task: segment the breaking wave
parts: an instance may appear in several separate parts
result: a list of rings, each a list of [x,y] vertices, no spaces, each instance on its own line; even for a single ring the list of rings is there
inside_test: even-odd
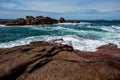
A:
[[[100,27],[100,23],[98,26],[97,24],[99,23],[83,22],[80,23],[63,23],[51,25],[37,26],[25,26],[15,27],[9,26],[11,27],[3,26],[5,27],[0,27],[0,48],[7,48],[21,45],[28,44],[31,42],[36,41],[49,41],[53,39],[57,39],[62,38],[64,41],[58,43],[72,45],[74,49],[78,50],[87,51],[92,51],[92,52],[97,50],[97,47],[99,47],[106,44],[111,43],[113,43],[119,46],[117,47],[120,47],[120,23],[117,24],[119,25],[109,25],[107,26],[101,22],[102,25]]]

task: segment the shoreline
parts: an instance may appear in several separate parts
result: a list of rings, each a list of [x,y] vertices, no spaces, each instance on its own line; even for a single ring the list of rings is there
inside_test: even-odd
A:
[[[26,41],[24,42],[22,40],[24,40],[24,39],[20,39],[15,41],[10,41],[10,42],[0,43],[1,46],[0,46],[0,49],[5,49],[5,48],[13,48],[18,46],[24,46],[24,45],[28,45],[31,44],[31,42],[37,42],[37,41],[48,42],[48,43],[50,42],[51,43],[51,41],[54,41],[54,42],[52,42],[52,44],[61,44],[61,45],[68,45],[70,46],[73,47],[74,50],[76,50],[76,51],[82,51],[82,52],[91,52],[92,53],[92,52],[95,52],[98,51],[98,48],[103,46],[112,44],[112,45],[116,45],[117,47],[115,47],[119,49],[119,48],[117,44],[114,44],[114,43],[107,43],[100,45],[98,47],[94,47],[94,49],[91,48],[91,50],[90,49],[82,49],[82,48],[79,48],[80,46],[75,46],[75,45],[73,45],[74,44],[68,41],[66,41],[62,38],[49,39],[44,41],[44,40],[35,40],[35,41],[29,41],[27,42]],[[18,41],[22,41],[22,43]],[[54,40],[56,40],[55,42]],[[62,40],[61,39],[62,39]],[[25,42],[26,42],[26,43]],[[92,45],[92,44],[91,45]]]
[[[92,52],[96,51],[96,48],[101,46],[102,45],[110,43],[112,43],[116,45],[120,48],[119,41],[119,26],[110,25],[112,26],[110,28],[108,25],[108,27],[101,25],[100,27],[98,26],[90,26],[94,24],[92,23],[88,23],[80,22],[78,26],[77,24],[79,23],[60,23],[53,25],[55,24],[45,25],[35,26],[29,25],[25,26],[21,26],[20,27],[27,27],[27,26],[31,28],[28,28],[30,31],[35,31],[33,32],[32,32],[27,31],[28,32],[29,32],[29,35],[25,37],[21,37],[17,39],[16,37],[14,41],[13,39],[9,41],[7,41],[4,42],[4,41],[2,38],[3,42],[0,43],[0,48],[2,45],[2,47],[6,46],[4,47],[9,47],[9,45],[12,45],[12,47],[18,45],[16,46],[21,45],[25,45],[23,44],[28,43],[32,41],[45,41],[48,39],[44,37],[47,37],[51,39],[58,38],[62,38],[67,42],[71,42],[74,48],[74,49],[78,49],[75,47],[80,47],[80,50],[85,51],[94,51]],[[24,35],[22,36],[26,35],[26,31],[25,31],[25,34],[21,34],[24,33],[24,29],[27,30],[27,28],[23,28],[19,28],[19,26],[16,26],[15,27],[17,28],[12,28],[13,26],[6,26],[4,27],[6,28],[1,28],[3,31],[4,32],[0,34],[7,34],[7,32],[5,32],[7,28],[6,27],[11,27],[7,29],[10,30],[8,33],[8,34],[10,33],[9,32],[13,31],[15,32],[17,30],[21,32],[15,33],[15,36],[18,37],[17,34]],[[7,40],[7,38],[10,39],[7,37],[11,37],[12,38],[11,34],[6,37],[6,39]],[[41,31],[45,33],[42,35]],[[41,36],[42,39],[38,38]],[[48,32],[51,31],[51,33]],[[62,34],[60,33],[61,31],[62,33]],[[105,34],[105,35],[102,34],[106,33]],[[36,36],[34,36],[35,33]],[[108,39],[105,38],[107,37]],[[75,24],[75,28],[74,26]],[[32,35],[30,35],[31,33]],[[62,35],[63,33],[63,37]],[[65,37],[64,35],[65,33]],[[103,40],[102,38],[103,36]],[[55,32],[56,31],[58,32]]]
[[[105,45],[102,46],[98,48],[99,49],[95,52],[84,52],[75,50],[74,51],[72,46],[55,43],[54,44],[54,40],[50,42],[36,41],[38,42],[31,42],[30,44],[18,46],[10,48],[8,48],[0,49],[0,80],[33,80],[31,79],[39,80],[49,80],[47,79],[54,80],[58,79],[60,80],[67,79],[78,80],[80,79],[85,80],[89,79],[93,80],[94,79],[102,80],[102,79],[106,80],[110,79],[112,80],[116,80],[120,79],[119,75],[120,73],[120,48],[117,48],[117,46],[113,44]]]
[[[95,53],[99,53],[99,51],[104,50],[111,50],[109,51],[114,50],[120,50],[120,49],[116,44],[110,43],[102,45],[96,48],[96,51],[85,51],[74,49],[72,45],[68,44],[65,44],[59,43],[59,41],[65,41],[61,38],[57,39],[54,39],[46,41],[33,41],[25,44],[17,45],[12,47],[8,47],[4,48],[5,47],[1,48],[0,49],[11,49],[12,48],[25,46],[30,45],[36,43],[34,44],[39,43],[37,44],[41,43],[41,42],[50,44],[54,46],[66,46],[64,45],[71,47],[72,49],[72,51],[79,52],[77,53],[81,52],[85,54],[88,53],[92,54],[90,53],[94,54]],[[120,54],[120,53],[114,53],[116,54]],[[57,41],[58,41],[58,42],[57,42]]]
[[[62,45],[63,44],[72,46],[74,50],[76,50],[84,52],[96,52],[97,51],[99,47],[111,44],[118,46],[117,47],[115,47],[119,49],[120,47],[118,44],[110,42],[106,43],[108,42],[105,43],[105,42],[98,41],[100,40],[96,41],[96,45],[92,44],[88,44],[90,45],[87,47],[83,45],[75,45],[74,39],[76,39],[75,36],[68,35],[64,36],[51,36],[46,35],[42,36],[35,36],[34,38],[34,36],[23,38],[18,39],[18,40],[6,42],[0,43],[0,48],[4,49],[5,48],[12,48],[18,46],[27,45],[31,43],[32,42],[41,41],[45,42],[44,41],[49,43],[50,41],[57,40],[52,43],[56,43],[57,45],[57,43]],[[92,40],[87,40],[87,42],[91,41]],[[43,38],[44,36],[44,39],[39,39],[42,38]],[[68,40],[71,39],[70,41]],[[90,46],[93,45],[92,47]]]

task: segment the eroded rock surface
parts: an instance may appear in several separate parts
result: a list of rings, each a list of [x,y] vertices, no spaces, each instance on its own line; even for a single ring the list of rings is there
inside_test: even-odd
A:
[[[112,44],[107,45],[99,47],[97,52],[89,52],[75,51],[71,46],[67,45],[63,45],[55,43],[48,42],[44,42],[40,41],[41,42],[33,42],[27,45],[18,46],[11,48],[0,49],[0,80],[120,80],[120,49],[117,48],[116,45]]]

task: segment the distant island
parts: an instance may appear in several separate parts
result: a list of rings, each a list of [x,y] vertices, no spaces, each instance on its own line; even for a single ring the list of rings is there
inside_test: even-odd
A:
[[[0,20],[0,24],[9,26],[14,25],[19,25],[17,26],[22,25],[38,25],[51,24],[64,23],[68,22],[73,23],[78,23],[81,21],[70,20],[66,20],[62,17],[61,16],[59,20],[51,18],[52,17],[38,16],[35,17],[31,16],[26,16],[26,19],[22,18],[18,18],[14,20],[10,20],[6,21]]]

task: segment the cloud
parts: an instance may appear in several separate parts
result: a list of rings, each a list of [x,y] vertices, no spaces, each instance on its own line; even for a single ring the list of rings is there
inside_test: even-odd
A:
[[[22,18],[26,18],[24,17],[28,15],[37,16],[41,15],[44,16],[49,16],[55,18],[59,18],[61,13],[53,12],[37,11],[38,10],[18,10],[12,9],[8,9],[1,7],[0,8],[1,9],[0,16],[1,14],[0,19],[15,19],[21,17]]]
[[[120,0],[106,0],[102,1],[104,0],[99,1],[101,0],[96,0],[96,2],[91,3],[93,4],[86,5],[86,8],[91,9],[97,10],[108,11],[116,10],[120,9],[120,5],[118,4],[120,4]]]
[[[120,13],[119,8],[120,10],[120,0],[0,0],[0,7],[1,7],[5,8],[3,9],[0,8],[0,12],[1,18],[4,17],[14,18],[19,17],[24,17],[26,15],[46,15],[58,18],[59,15],[59,17],[61,16],[66,17],[68,19],[96,19],[100,18],[109,19],[119,19]]]
[[[18,4],[12,3],[0,3],[0,7],[11,8],[15,8],[17,5]]]
[[[84,10],[88,9],[95,10],[104,10],[102,11],[111,10],[116,10],[120,8],[120,0],[2,0],[0,1],[2,5],[3,8],[3,6],[9,8],[25,10],[39,10],[44,11],[59,12],[67,12],[75,10]]]
[[[81,19],[83,20],[92,19],[96,20],[94,19],[109,19],[107,20],[116,19],[120,19],[119,15],[120,17],[120,10],[109,11],[105,11],[91,10],[83,10],[79,11],[67,12],[62,13],[56,12],[48,12],[36,10],[18,10],[10,9],[0,8],[1,9],[0,16],[1,14],[0,18],[5,19],[9,19],[7,18],[12,19],[14,19],[19,17],[23,17],[23,18],[27,15],[37,16],[39,15],[48,16],[58,19],[61,17],[64,17],[66,19],[77,19],[81,20]]]
[[[37,0],[32,1],[34,0],[27,0],[26,0],[23,2],[21,1],[22,6],[24,6],[24,9],[29,10],[38,10],[45,11],[58,12],[65,12],[69,11],[80,8],[77,6],[73,6],[74,3],[68,0],[63,1],[65,0],[44,0],[46,1],[42,0],[41,1]],[[28,2],[28,1],[29,1],[29,5]]]

